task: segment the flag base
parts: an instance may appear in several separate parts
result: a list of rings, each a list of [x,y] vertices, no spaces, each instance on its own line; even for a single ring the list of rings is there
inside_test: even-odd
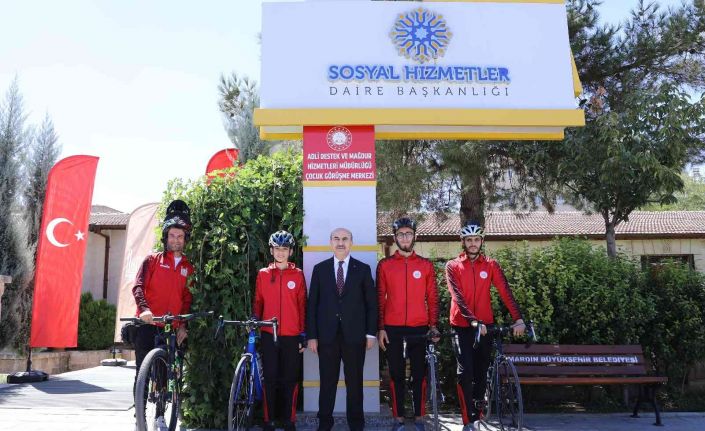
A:
[[[43,371],[31,370],[29,371],[12,373],[7,376],[7,383],[11,384],[32,383],[41,382],[47,380],[49,375]]]
[[[125,366],[128,362],[124,359],[117,358],[113,358],[111,359],[105,359],[101,361],[101,365],[104,366]]]

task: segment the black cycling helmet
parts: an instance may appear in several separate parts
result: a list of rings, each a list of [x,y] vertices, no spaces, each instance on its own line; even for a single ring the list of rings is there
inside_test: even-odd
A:
[[[166,251],[168,232],[170,228],[178,228],[183,230],[185,235],[185,240],[189,240],[192,227],[190,216],[190,209],[184,201],[180,200],[176,200],[171,202],[166,211],[165,220],[162,226],[162,241]]]
[[[269,245],[272,247],[284,247],[293,248],[295,244],[294,240],[293,235],[286,231],[281,230],[272,234],[269,239]]]
[[[412,229],[415,234],[417,226],[416,221],[407,217],[401,217],[394,221],[392,224],[393,233],[395,234],[401,228],[406,227]]]
[[[398,230],[402,228],[410,228],[415,235],[417,224],[413,219],[406,217],[401,217],[396,220],[392,223],[392,227],[394,236],[395,243],[399,249],[405,252],[412,252],[415,242],[415,238],[416,237],[412,238],[412,242],[410,246],[406,247],[402,247],[396,235]]]
[[[170,218],[175,215],[180,217],[187,221],[190,226],[190,209],[186,203],[182,200],[177,199],[170,203],[166,210],[165,220]]]
[[[462,239],[469,236],[478,236],[484,239],[485,233],[484,229],[479,222],[472,220],[467,220],[460,230],[460,238]]]

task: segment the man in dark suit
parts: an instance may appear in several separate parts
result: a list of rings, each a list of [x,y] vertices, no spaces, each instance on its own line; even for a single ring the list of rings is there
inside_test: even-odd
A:
[[[330,242],[334,256],[317,264],[312,273],[307,305],[306,328],[309,349],[319,355],[320,388],[318,417],[320,431],[329,431],[333,425],[333,414],[341,359],[343,361],[347,396],[346,405],[347,420],[351,431],[361,431],[364,427],[363,400],[363,369],[366,349],[370,349],[374,346],[377,327],[377,294],[369,265],[350,257],[353,240],[352,233],[346,228],[337,228],[330,234]]]

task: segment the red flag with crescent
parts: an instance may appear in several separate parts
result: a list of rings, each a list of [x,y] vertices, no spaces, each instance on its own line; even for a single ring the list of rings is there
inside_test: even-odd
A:
[[[215,177],[219,176],[221,177],[225,175],[223,172],[215,172],[221,170],[238,166],[238,160],[239,150],[234,148],[229,148],[227,149],[221,150],[212,156],[207,165],[206,172],[208,184]]]
[[[98,157],[80,155],[68,157],[57,162],[49,172],[37,253],[30,343],[31,347],[77,347],[77,341],[79,306],[91,204]]]

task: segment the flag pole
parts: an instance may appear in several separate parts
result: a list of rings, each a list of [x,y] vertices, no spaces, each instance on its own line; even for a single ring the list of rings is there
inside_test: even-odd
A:
[[[34,383],[45,381],[47,380],[49,375],[45,372],[37,370],[32,370],[32,348],[28,334],[27,345],[27,355],[26,370],[23,372],[17,372],[9,374],[6,379],[7,383],[11,384]],[[31,324],[31,312],[30,314],[30,326]]]

